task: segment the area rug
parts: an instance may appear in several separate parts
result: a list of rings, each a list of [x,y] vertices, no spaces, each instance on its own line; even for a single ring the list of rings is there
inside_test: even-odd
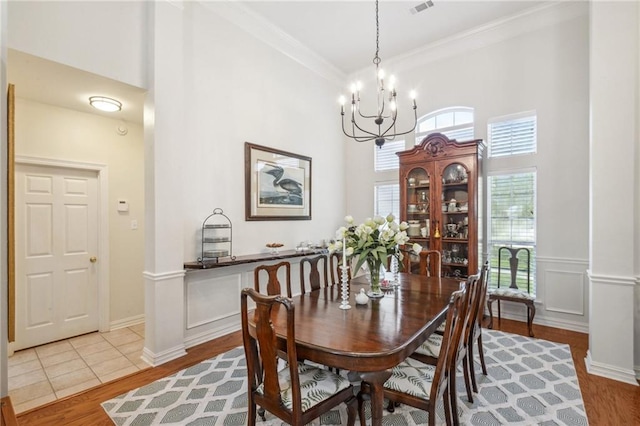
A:
[[[488,376],[483,376],[477,359],[476,368],[479,391],[472,404],[467,401],[461,370],[457,381],[459,399],[458,406],[461,425],[588,425],[586,414],[569,346],[542,340],[491,330],[483,330],[483,336]],[[246,367],[243,348],[239,347],[150,384],[119,396],[101,404],[115,425],[170,425],[207,426],[222,425],[247,425]],[[427,413],[402,404],[392,413],[384,412],[383,425],[411,426],[427,424]],[[346,425],[346,408],[341,406],[315,420],[314,425]],[[267,413],[267,420],[257,423],[266,426],[283,425],[282,421]],[[441,400],[437,412],[436,424],[445,424]],[[370,421],[370,411],[367,405],[365,414]]]

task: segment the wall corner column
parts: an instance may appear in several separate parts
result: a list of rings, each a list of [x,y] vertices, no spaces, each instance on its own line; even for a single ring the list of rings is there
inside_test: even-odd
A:
[[[147,3],[148,47],[148,92],[145,100],[144,119],[145,145],[145,270],[143,274],[145,283],[145,346],[142,357],[152,365],[159,365],[186,354],[184,340],[184,260],[182,206],[183,183],[181,169],[185,166],[180,142],[184,135],[183,64],[183,2],[156,1]]]
[[[592,1],[590,11],[590,186],[590,246],[588,279],[590,295],[589,346],[586,362],[589,373],[636,385],[634,366],[634,340],[636,333],[635,305],[636,281],[635,276],[639,255],[634,236],[639,232],[637,219],[638,171],[637,163],[639,111],[638,101],[639,27],[638,2],[602,2]]]

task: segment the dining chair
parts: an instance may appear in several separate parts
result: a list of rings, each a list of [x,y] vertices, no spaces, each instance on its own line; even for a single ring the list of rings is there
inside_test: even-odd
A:
[[[477,346],[481,366],[483,375],[487,376],[487,370],[484,357],[484,351],[482,341],[482,325],[484,317],[484,310],[488,287],[488,278],[490,270],[489,261],[486,261],[482,267],[477,287],[478,294],[474,308],[475,313],[471,314],[476,316],[470,331],[468,344],[468,366],[471,378],[473,391],[477,393],[478,391],[475,372],[474,353],[474,346]]]
[[[441,276],[441,253],[436,250],[424,250],[420,252],[419,273],[423,275],[437,277]]]
[[[329,265],[331,281],[331,285],[340,285],[342,282],[342,252],[334,252],[329,255]],[[351,275],[350,260],[347,260],[347,271],[348,281],[351,282]]]
[[[465,292],[463,302],[467,313],[466,317],[465,332],[461,338],[462,342],[455,358],[456,367],[462,365],[463,373],[468,402],[473,403],[472,386],[469,367],[468,350],[468,342],[470,338],[470,332],[474,322],[475,307],[479,296],[477,291],[479,279],[479,275],[473,275],[468,277],[465,284]],[[433,333],[410,357],[421,362],[432,365],[436,365],[442,355],[442,351],[444,338],[444,334]],[[452,374],[449,378],[450,382],[452,410],[457,413],[457,396],[455,391],[456,387],[456,375]]]
[[[292,299],[279,295],[264,295],[251,288],[244,288],[241,293],[242,334],[247,366],[248,384],[248,425],[256,425],[256,415],[260,414],[263,421],[267,419],[262,408],[268,411],[290,425],[303,426],[342,403],[347,404],[348,425],[354,425],[356,413],[356,399],[353,392],[353,387],[347,379],[330,371],[298,362],[295,335],[295,308]],[[272,322],[272,312],[276,309],[286,310],[286,365],[278,371],[277,342],[276,331]],[[248,298],[256,305],[251,317],[255,327],[250,327],[249,323]],[[262,407],[259,414],[256,410],[257,406]]]
[[[535,304],[535,295],[531,295],[531,254],[529,249],[524,247],[516,248],[503,246],[498,249],[497,287],[489,291],[487,305],[490,316],[489,328],[493,328],[493,313],[492,308],[494,300],[498,302],[498,319],[500,322],[501,316],[501,301],[515,302],[524,304],[527,308],[527,324],[530,337],[534,337],[532,326],[536,311]],[[509,263],[510,283],[509,287],[501,287],[503,251],[507,251],[510,256],[508,259]],[[520,259],[518,257],[518,253],[522,251],[524,253],[526,274],[526,291],[517,285]]]
[[[271,265],[260,265],[254,269],[254,287],[257,292],[261,292],[260,277],[265,274],[260,272],[264,271],[267,273],[266,292],[267,295],[278,295],[282,294],[281,285],[277,275],[283,267],[285,276],[287,297],[292,298],[291,281],[291,266],[289,262],[284,261],[279,263]]]
[[[428,424],[432,426],[436,424],[436,406],[439,398],[443,397],[446,425],[458,424],[458,416],[451,403],[451,394],[455,395],[455,388],[451,387],[450,376],[455,375],[456,364],[455,356],[462,344],[461,336],[464,332],[466,309],[464,298],[465,290],[453,292],[447,310],[447,323],[441,348],[441,356],[435,366],[423,363],[417,360],[409,358],[392,368],[390,377],[384,384],[384,397],[389,400],[389,410],[393,411],[394,404],[405,404],[428,412]],[[358,394],[358,406],[361,426],[366,426],[363,399],[363,395],[371,393],[371,386],[366,382],[362,382],[361,390]]]
[[[310,291],[318,290],[322,287],[328,287],[329,285],[327,262],[327,255],[321,254],[314,257],[306,257],[301,259],[299,264],[300,274],[301,293],[305,295],[307,283]],[[307,263],[309,271],[307,275],[305,271]]]

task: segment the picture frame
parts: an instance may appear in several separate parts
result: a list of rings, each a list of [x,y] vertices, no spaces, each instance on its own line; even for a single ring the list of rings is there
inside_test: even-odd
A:
[[[251,143],[245,141],[245,220],[251,221],[300,220],[311,220],[311,207],[312,159],[309,157]]]

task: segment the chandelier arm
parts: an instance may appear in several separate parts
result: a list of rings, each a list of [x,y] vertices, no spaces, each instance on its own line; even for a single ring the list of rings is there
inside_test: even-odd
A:
[[[387,134],[393,127],[393,134],[389,137],[393,138],[397,136],[400,136],[405,135],[414,131],[418,122],[418,113],[415,108],[413,109],[414,115],[413,127],[412,127],[408,130],[406,132],[396,133],[395,128],[396,123],[396,119],[394,118],[392,123],[391,124],[380,136],[386,139],[387,138]]]
[[[367,142],[373,140],[378,137],[378,136],[379,135],[368,132],[365,132],[372,136],[360,135],[356,135],[355,130],[355,126],[353,130],[352,128],[352,133],[350,134],[346,131],[344,123],[344,119],[343,117],[342,124],[342,128],[343,132],[346,136],[355,140],[358,142]]]
[[[361,128],[355,120],[352,120],[352,125],[356,128],[363,133],[364,133],[371,136],[372,137],[371,141],[372,140],[380,136],[378,133],[374,133],[365,129]],[[355,135],[355,130],[354,133]]]

